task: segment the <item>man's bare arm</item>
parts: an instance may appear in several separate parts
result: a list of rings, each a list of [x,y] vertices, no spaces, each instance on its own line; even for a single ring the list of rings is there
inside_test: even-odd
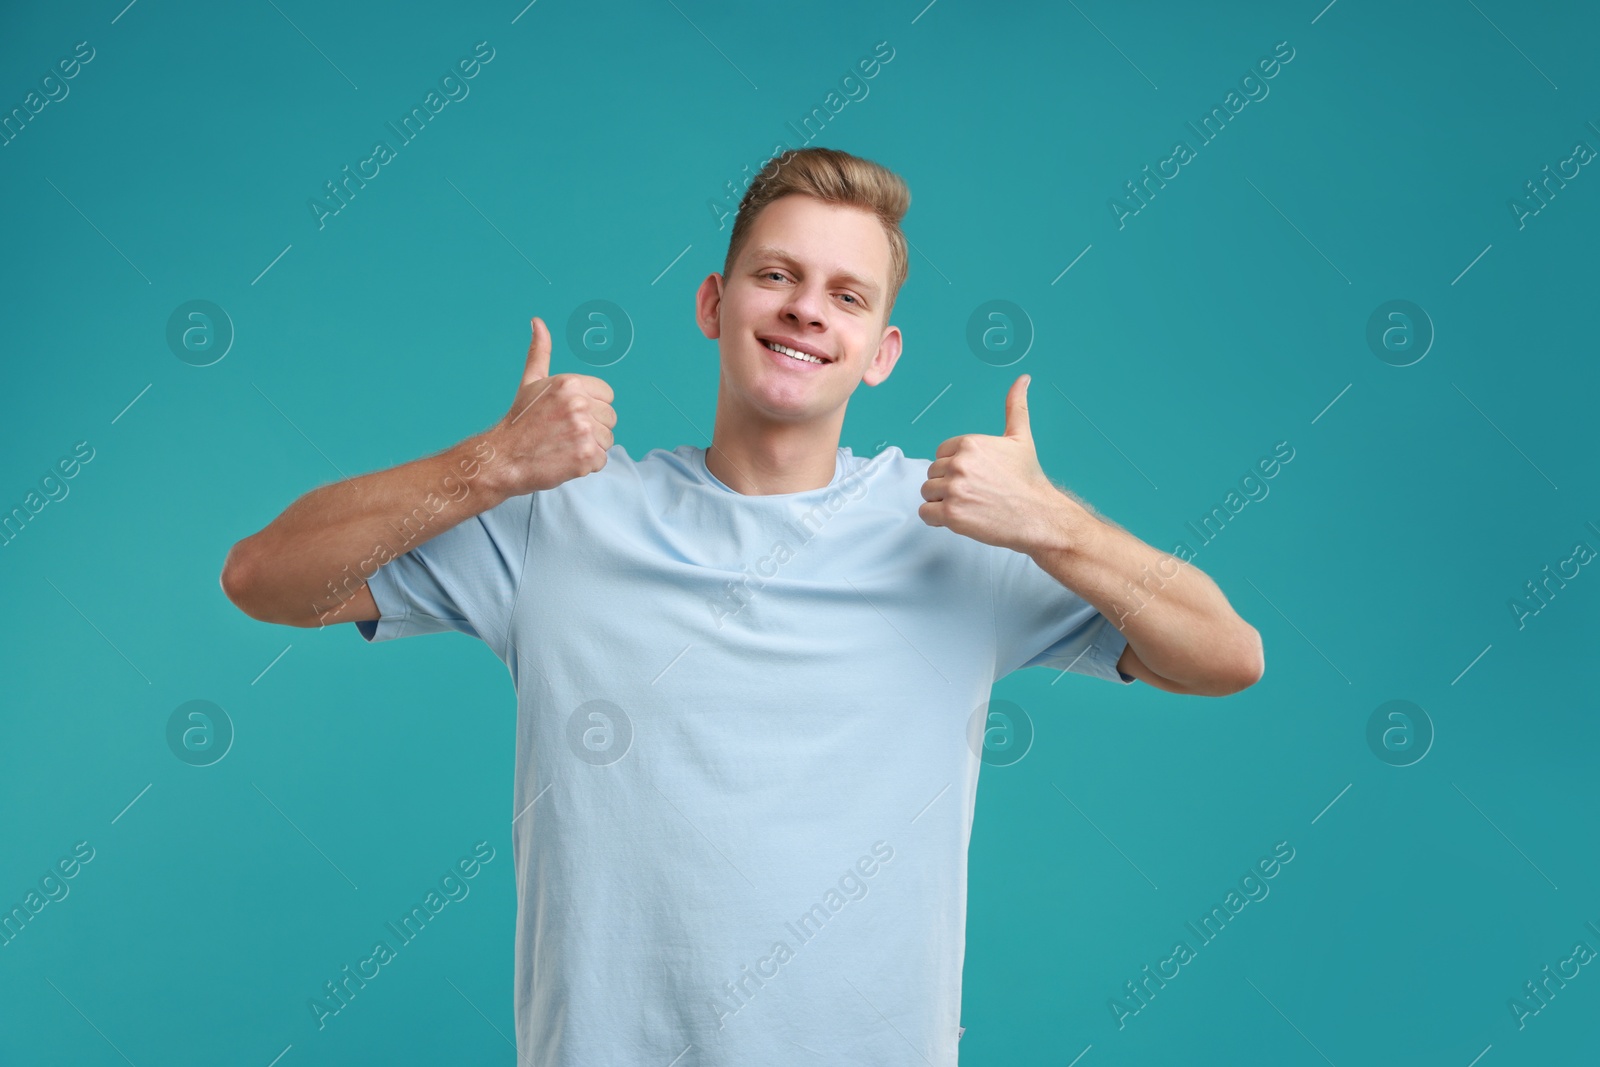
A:
[[[226,596],[246,614],[261,621],[304,627],[379,618],[379,612],[365,581],[380,564],[515,496],[552,487],[602,468],[614,439],[614,393],[604,380],[581,374],[549,375],[550,335],[543,321],[536,317],[524,374],[511,410],[492,428],[442,452],[389,469],[319,487],[301,497],[264,529],[236,543],[227,555],[220,581]]]
[[[221,574],[222,588],[232,602],[248,615],[260,621],[304,627],[379,618],[379,613],[365,582],[375,567],[507,499],[488,474],[498,454],[487,434],[431,456],[388,469],[320,487],[299,498],[265,529],[236,543],[229,552]]]

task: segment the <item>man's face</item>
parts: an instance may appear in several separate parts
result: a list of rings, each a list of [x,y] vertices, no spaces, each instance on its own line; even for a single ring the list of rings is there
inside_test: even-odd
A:
[[[869,211],[826,203],[797,193],[770,203],[758,216],[728,278],[712,273],[701,286],[697,299],[698,320],[706,337],[719,340],[724,393],[753,411],[773,420],[800,422],[835,415],[862,380],[872,387],[887,378],[900,353],[900,330],[886,325],[890,259],[889,241],[880,222]],[[827,363],[805,362],[771,349],[768,341],[820,355]]]

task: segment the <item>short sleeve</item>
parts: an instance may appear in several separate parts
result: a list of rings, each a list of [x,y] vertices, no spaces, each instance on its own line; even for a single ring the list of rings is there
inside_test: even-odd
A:
[[[485,641],[499,654],[504,654],[511,614],[525,565],[535,493],[512,497],[432,537],[380,566],[367,582],[381,618],[354,624],[368,642],[454,630]]]
[[[1017,669],[1040,666],[1076,672],[1127,685],[1136,679],[1118,670],[1117,663],[1128,643],[1125,635],[1099,610],[1049,574],[1029,556],[1010,549],[993,548],[989,554],[990,580],[996,640],[996,681]]]

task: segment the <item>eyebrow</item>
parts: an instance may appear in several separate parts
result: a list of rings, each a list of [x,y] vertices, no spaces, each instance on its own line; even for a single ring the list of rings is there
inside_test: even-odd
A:
[[[834,272],[834,277],[851,283],[864,290],[870,298],[876,300],[880,294],[880,287],[868,279],[849,271],[842,270]],[[800,261],[792,254],[782,249],[772,246],[760,246],[752,250],[751,255],[758,259],[777,259],[798,267]]]

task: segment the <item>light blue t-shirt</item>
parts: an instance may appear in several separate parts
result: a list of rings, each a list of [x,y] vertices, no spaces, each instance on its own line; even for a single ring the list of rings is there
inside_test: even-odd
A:
[[[548,490],[511,498],[383,565],[368,583],[383,618],[356,624],[369,641],[456,629],[485,641],[510,669],[518,699],[512,838],[517,897],[514,1004],[519,1061],[541,1067],[739,1067],[858,1063],[944,1067],[956,1064],[965,925],[968,847],[991,684],[1017,668],[1042,665],[1127,683],[1115,666],[1127,639],[1106,617],[1023,555],[925,524],[917,513],[930,460],[908,458],[894,445],[867,459],[842,448],[828,488],[764,496],[737,494],[707,471],[704,448],[653,449],[637,462],[615,444],[603,469]]]

